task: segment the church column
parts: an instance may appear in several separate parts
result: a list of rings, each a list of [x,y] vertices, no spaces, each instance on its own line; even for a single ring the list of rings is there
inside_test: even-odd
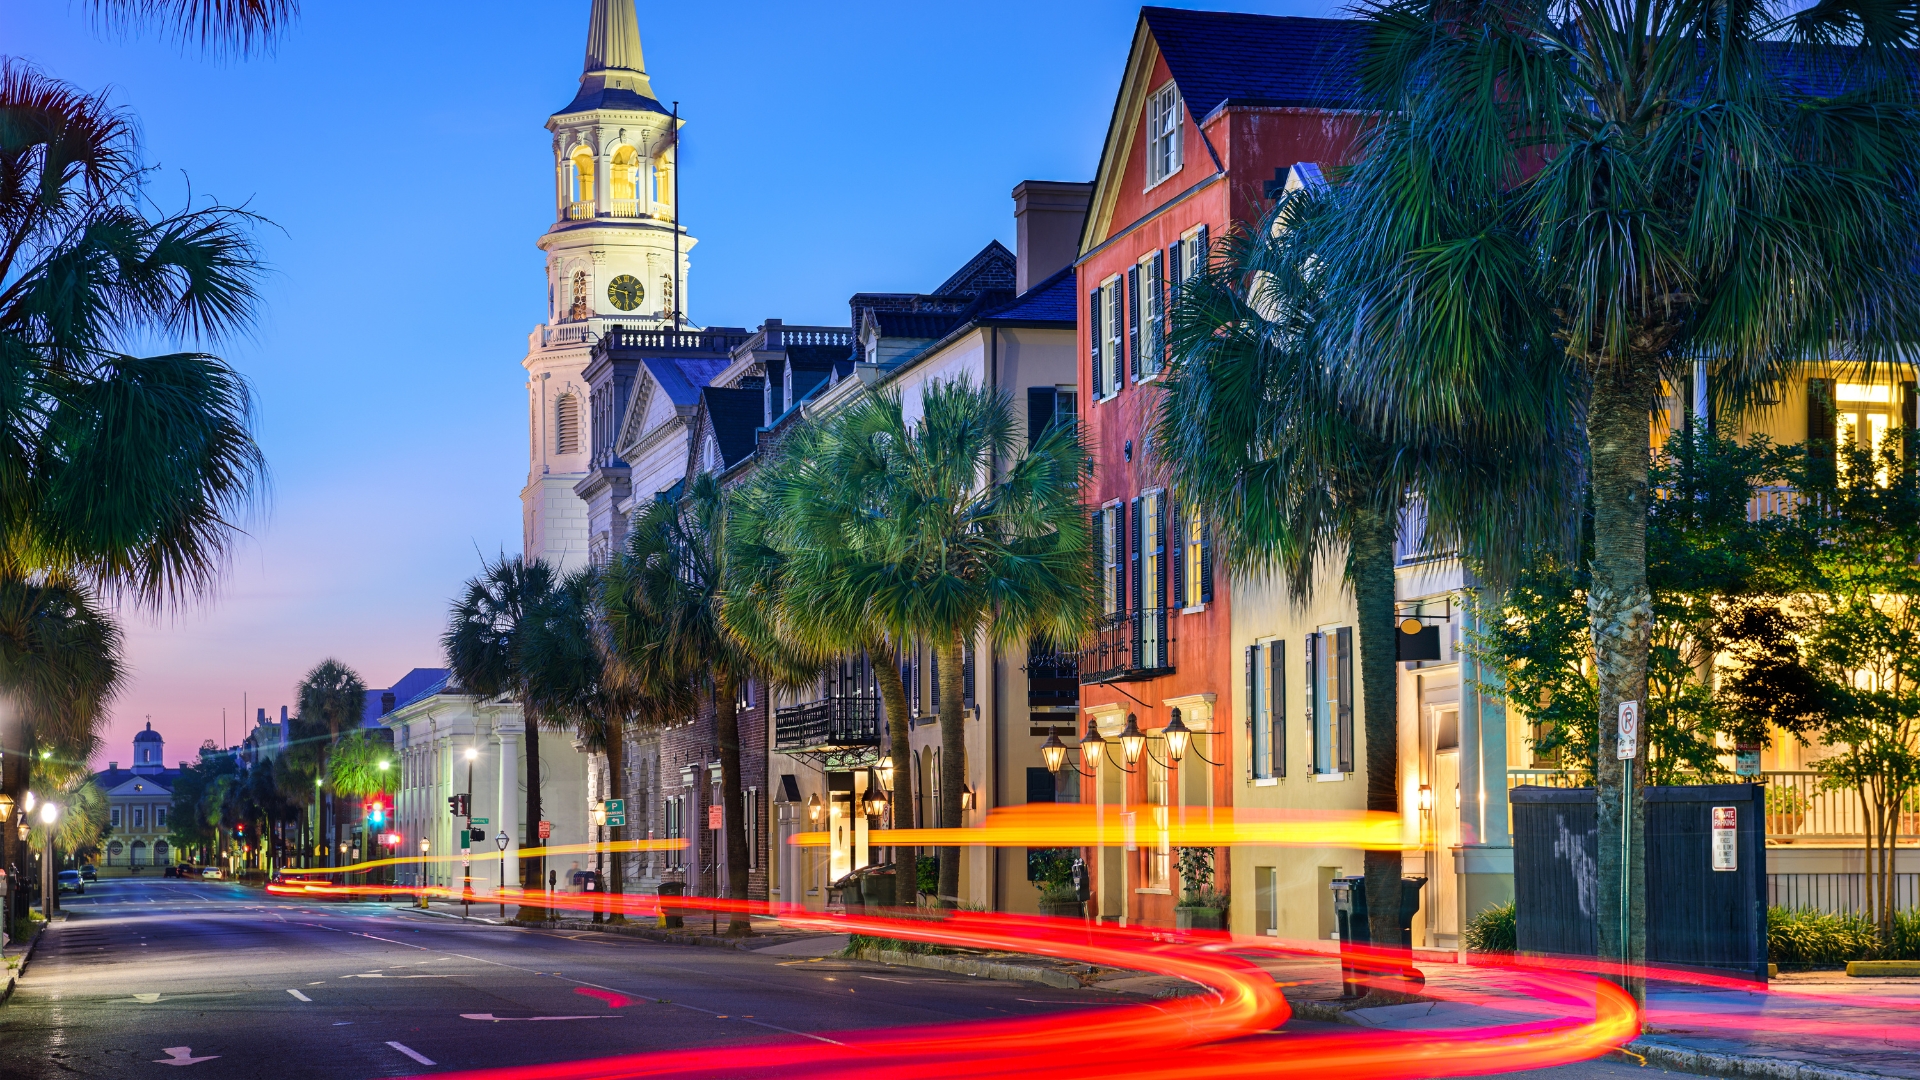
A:
[[[499,821],[490,835],[496,837],[503,832],[507,838],[503,862],[499,861],[500,851],[495,841],[495,874],[500,876],[502,886],[517,880],[519,840],[520,790],[519,780],[521,765],[518,731],[501,731],[496,729],[499,751],[498,757],[499,779]]]
[[[604,216],[609,213],[611,208],[610,195],[611,191],[610,180],[611,157],[606,148],[606,140],[598,128],[592,131],[594,163],[594,183],[595,217]],[[592,285],[597,290],[604,286],[597,280]]]

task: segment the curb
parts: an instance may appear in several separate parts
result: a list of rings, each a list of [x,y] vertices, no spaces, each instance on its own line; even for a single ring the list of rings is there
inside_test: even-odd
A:
[[[1687,1048],[1649,1041],[1643,1036],[1612,1052],[1610,1056],[1627,1057],[1638,1055],[1648,1063],[1668,1068],[1702,1075],[1760,1080],[1888,1080],[1888,1074],[1851,1070],[1787,1059],[1721,1053]]]
[[[504,921],[473,916],[464,916],[406,905],[398,905],[393,910],[406,914],[424,915],[457,921],[532,930],[606,933],[638,937],[662,943],[724,948],[740,951],[752,951],[768,943],[763,936],[732,938],[708,935],[684,935],[633,924],[626,925],[536,921],[526,922],[510,918]]]
[[[54,922],[64,922],[67,914],[63,911],[56,911],[53,922],[49,922],[34,937],[22,955],[17,969],[9,968],[4,989],[0,989],[0,1005],[4,1005],[9,1001],[18,981],[24,977],[29,965],[41,942],[51,930]]]
[[[1034,982],[1064,989],[1086,989],[1082,983],[1066,972],[1048,968],[959,957],[905,953],[871,948],[862,948],[844,953],[848,958],[893,965],[935,970],[996,980]]]

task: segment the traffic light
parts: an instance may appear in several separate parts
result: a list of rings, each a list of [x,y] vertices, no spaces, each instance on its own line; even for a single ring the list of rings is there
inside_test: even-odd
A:
[[[449,812],[451,816],[464,816],[461,811],[461,796],[457,795],[448,797]]]
[[[244,823],[240,823],[235,826],[235,833],[237,837],[245,838],[245,827]]]
[[[457,807],[453,814],[464,818],[471,817],[471,795],[463,793],[454,797],[457,801]]]
[[[379,800],[366,804],[366,815],[368,824],[376,826],[383,825],[386,820],[386,813],[384,805]]]
[[[487,839],[486,830],[483,828],[474,828],[469,831],[470,843],[471,846],[479,846],[484,844]]]

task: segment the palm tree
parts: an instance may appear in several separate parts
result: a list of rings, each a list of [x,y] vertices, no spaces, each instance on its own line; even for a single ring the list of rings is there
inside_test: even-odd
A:
[[[906,425],[897,399],[885,395],[853,407],[835,463],[866,509],[844,539],[851,564],[840,589],[850,596],[867,595],[867,615],[895,642],[919,636],[933,643],[940,667],[941,828],[959,828],[963,823],[959,794],[965,787],[963,651],[986,630],[996,645],[1021,644],[1036,633],[1060,641],[1079,640],[1090,626],[1094,606],[1090,524],[1079,498],[1091,466],[1074,427],[1057,428],[1020,454],[1012,404],[1006,393],[958,379],[930,384],[922,395],[922,418]],[[960,849],[941,848],[939,894],[949,906],[957,901]]]
[[[884,471],[873,459],[875,436],[887,432],[905,433],[897,396],[865,397],[824,420],[796,428],[782,440],[778,454],[734,497],[729,532],[732,584],[724,610],[730,628],[744,640],[817,660],[820,667],[850,653],[865,653],[873,669],[888,723],[888,759],[893,765],[892,825],[896,830],[915,827],[909,744],[910,718],[897,638],[888,631],[905,620],[873,610],[871,595],[862,586],[878,546],[855,541],[879,522]],[[911,866],[899,866],[896,871],[894,904],[909,904],[915,895]]]
[[[737,694],[745,679],[795,686],[817,676],[817,666],[780,648],[777,641],[746,642],[732,631],[723,613],[734,569],[729,541],[730,500],[712,475],[700,474],[678,501],[657,501],[636,521],[625,552],[608,567],[602,593],[611,653],[622,670],[620,677],[644,685],[689,687],[714,717],[721,771],[721,804],[727,852],[725,895],[740,901],[748,898],[748,872]],[[729,935],[752,932],[745,912],[730,915]]]
[[[441,639],[454,680],[479,700],[504,695],[521,707],[524,721],[526,784],[524,828],[530,833],[542,818],[539,730],[543,716],[532,704],[524,631],[542,617],[543,610],[554,601],[558,585],[554,569],[544,561],[504,556],[484,566],[482,574],[467,583],[463,597],[453,606],[448,625]],[[538,871],[523,861],[520,871],[523,887],[539,887],[527,878]],[[544,909],[522,905],[521,918],[544,919]]]
[[[607,799],[626,801],[627,733],[635,723],[655,723],[685,711],[691,700],[678,684],[653,684],[620,676],[622,668],[609,662],[604,619],[600,615],[601,571],[591,564],[568,574],[536,616],[522,625],[521,653],[525,667],[530,709],[541,714],[548,724],[572,724],[586,749],[605,755],[608,772]],[[604,889],[615,896],[624,894],[624,856],[617,847],[609,854],[610,874]],[[617,842],[622,826],[609,826],[609,837]],[[615,903],[613,922],[626,921]]]
[[[343,734],[358,729],[364,718],[367,692],[364,682],[353,670],[330,657],[308,672],[295,691],[299,722],[312,748],[315,778],[323,778],[329,773],[332,754]],[[340,810],[334,797],[335,792],[329,788],[321,798],[319,828],[324,837],[326,865],[332,865],[337,855],[335,838]]]
[[[1543,427],[1525,446],[1452,438],[1446,433],[1400,429],[1389,439],[1340,383],[1336,348],[1323,340],[1325,299],[1314,246],[1334,204],[1324,192],[1310,188],[1287,195],[1258,227],[1235,229],[1183,287],[1174,311],[1167,389],[1156,407],[1154,444],[1183,506],[1196,509],[1218,525],[1230,565],[1244,573],[1280,572],[1296,598],[1310,597],[1326,560],[1339,559],[1356,604],[1368,811],[1399,813],[1396,594],[1396,542],[1405,514],[1414,509],[1429,549],[1463,546],[1478,566],[1514,558],[1528,546],[1513,522],[1535,527],[1557,521],[1555,498],[1568,487],[1530,469],[1568,464],[1546,444],[1555,429]],[[1388,850],[1364,854],[1372,939],[1379,946],[1398,945],[1401,856]]]
[[[1729,5],[1703,0],[1626,5],[1590,0],[1461,4],[1382,0],[1365,8],[1366,44],[1357,64],[1373,121],[1360,136],[1357,163],[1338,183],[1338,210],[1317,240],[1343,382],[1385,428],[1473,425],[1508,434],[1567,419],[1582,424],[1593,509],[1590,612],[1599,686],[1599,882],[1601,911],[1628,914],[1600,919],[1600,954],[1634,961],[1643,955],[1644,874],[1635,872],[1622,906],[1622,825],[1637,857],[1644,826],[1614,747],[1620,704],[1645,700],[1651,605],[1646,568],[1650,407],[1664,392],[1709,369],[1715,401],[1735,411],[1784,382],[1797,362],[1837,358],[1869,366],[1894,362],[1914,337],[1920,285],[1911,271],[1919,228],[1911,163],[1920,151],[1920,115],[1915,112],[1914,11],[1879,0],[1823,0],[1794,13],[1783,3]]]
[[[89,7],[109,26],[127,29],[157,27],[172,34],[184,43],[196,41],[201,49],[215,54],[228,51],[243,55],[268,45],[298,16],[298,0],[89,0]]]

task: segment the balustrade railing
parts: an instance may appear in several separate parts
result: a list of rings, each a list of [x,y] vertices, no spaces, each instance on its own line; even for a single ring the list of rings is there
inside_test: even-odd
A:
[[[606,213],[608,217],[630,219],[645,216],[648,208],[644,200],[632,199],[610,198]]]
[[[595,204],[591,201],[579,201],[570,203],[566,208],[565,215],[568,220],[586,220],[595,217]]]
[[[1105,616],[1097,623],[1093,638],[1080,653],[1078,665],[1079,681],[1083,684],[1107,683],[1151,679],[1174,672],[1174,662],[1167,609],[1162,608],[1133,610]]]
[[[607,347],[614,349],[648,349],[679,352],[707,352],[725,354],[746,341],[750,335],[737,330],[682,331],[678,330],[652,330],[621,326],[615,326],[602,335],[601,342]]]

